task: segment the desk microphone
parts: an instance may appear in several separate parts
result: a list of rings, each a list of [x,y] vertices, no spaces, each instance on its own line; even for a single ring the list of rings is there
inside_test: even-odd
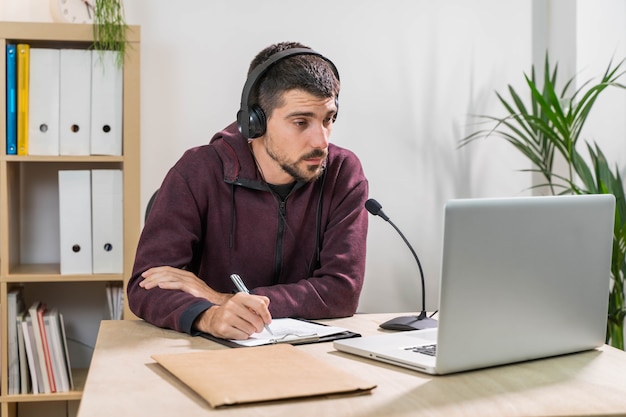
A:
[[[369,213],[375,216],[379,216],[384,220],[393,226],[409,248],[417,263],[420,273],[422,294],[422,309],[419,316],[403,316],[394,318],[381,324],[380,327],[384,329],[395,330],[419,330],[437,327],[437,320],[427,317],[425,309],[425,283],[424,276],[421,264],[417,255],[413,248],[400,230],[389,218],[382,210],[381,204],[374,199],[368,199],[365,204],[365,207]]]

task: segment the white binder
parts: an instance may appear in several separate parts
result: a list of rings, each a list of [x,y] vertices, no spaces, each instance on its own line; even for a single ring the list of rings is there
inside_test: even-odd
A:
[[[60,58],[60,155],[90,155],[90,149],[91,88],[91,50],[61,49]]]
[[[30,48],[30,77],[29,100],[29,134],[28,155],[59,155],[59,117],[60,53],[58,49]]]
[[[92,220],[93,242],[93,273],[123,273],[123,179],[121,170],[109,169],[92,170]]]
[[[91,103],[91,155],[122,155],[122,150],[123,86],[123,72],[121,67],[116,63],[117,53],[113,51],[97,51],[92,53],[92,68]]]
[[[61,274],[92,274],[92,244],[91,199],[91,174],[89,170],[61,170],[58,172],[59,188],[60,243],[60,266]]]

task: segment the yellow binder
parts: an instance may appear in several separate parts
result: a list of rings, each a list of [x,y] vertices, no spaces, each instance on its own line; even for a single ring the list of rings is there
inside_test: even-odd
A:
[[[28,155],[28,133],[29,85],[30,63],[30,46],[27,44],[17,44],[17,99],[18,108],[17,121],[17,155]]]

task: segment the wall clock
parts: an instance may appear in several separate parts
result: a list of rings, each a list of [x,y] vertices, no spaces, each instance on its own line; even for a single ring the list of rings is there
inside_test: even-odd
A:
[[[68,23],[82,23],[93,24],[94,18],[95,4],[96,0],[50,0],[50,3],[52,14],[54,21]]]

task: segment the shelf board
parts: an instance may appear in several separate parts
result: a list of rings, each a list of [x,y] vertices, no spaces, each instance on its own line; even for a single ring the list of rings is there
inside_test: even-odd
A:
[[[36,43],[41,42],[47,45],[54,45],[54,41],[66,45],[70,42],[85,43],[92,43],[94,39],[94,26],[90,24],[56,23],[40,22],[2,22],[0,29],[0,38],[10,39],[16,41],[20,41],[28,43]],[[140,42],[140,31],[138,26],[129,25],[126,34],[127,42],[131,43]]]
[[[2,401],[7,402],[24,402],[47,401],[62,401],[81,400],[88,371],[88,369],[72,369],[72,376],[74,384],[74,390],[68,392],[43,394],[29,394],[7,395],[2,396]]]
[[[11,267],[8,276],[4,277],[4,281],[9,282],[21,283],[34,282],[84,282],[107,281],[124,281],[123,274],[82,274],[70,275],[60,274],[60,264],[24,264]]]
[[[57,155],[41,156],[27,155],[29,156],[7,155],[2,155],[0,160],[5,160],[8,162],[53,162],[57,163],[62,162],[87,162],[91,163],[104,162],[123,162],[125,157],[121,156],[93,155],[75,156]]]

